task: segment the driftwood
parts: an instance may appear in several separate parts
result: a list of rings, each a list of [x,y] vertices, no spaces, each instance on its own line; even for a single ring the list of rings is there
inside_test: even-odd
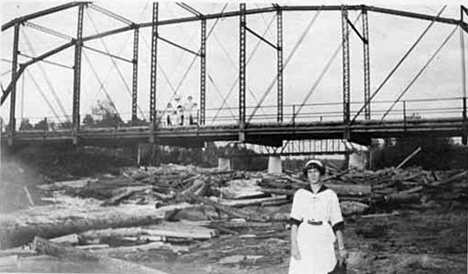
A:
[[[56,206],[58,205],[48,206],[36,207],[23,211],[20,216],[17,213],[5,214],[0,219],[0,245],[3,248],[18,246],[28,243],[36,236],[48,238],[52,238],[70,234],[82,232],[93,229],[103,229],[111,227],[113,228],[153,224],[165,219],[168,214],[175,210],[190,207],[192,206],[185,203],[176,205],[168,206],[156,209],[152,206],[144,206],[128,205],[116,207],[101,207],[97,204],[91,204],[87,201],[82,201],[76,205]]]
[[[340,204],[341,210],[343,215],[347,216],[355,214],[361,214],[366,211],[369,207],[369,205],[358,202],[348,201],[342,201],[344,202],[340,202]]]
[[[465,179],[468,179],[468,178],[466,178],[468,175],[468,171],[464,171],[462,172],[452,176],[449,178],[445,180],[441,181],[439,181],[431,183],[431,187],[432,185],[434,187],[443,185],[456,181],[465,177]]]
[[[112,192],[118,192],[114,196],[102,203],[101,206],[112,206],[117,205],[124,199],[132,195],[137,192],[149,190],[153,187],[149,186],[136,186],[134,187],[128,187],[120,188]]]
[[[134,273],[145,273],[164,274],[164,272],[157,270],[144,266],[126,261],[121,260],[101,255],[96,253],[78,249],[73,247],[65,246],[51,242],[39,237],[35,237],[33,242],[34,248],[38,253],[43,254],[49,255],[74,261],[93,261],[101,263],[114,268],[119,272]]]
[[[385,197],[385,201],[389,203],[410,203],[417,202],[421,200],[421,195],[416,193],[393,193],[395,194],[386,195]]]
[[[251,199],[231,200],[220,200],[219,202],[224,205],[235,207],[240,207],[258,205],[265,203],[272,202],[276,202],[280,201],[282,202],[288,199],[286,195],[281,195],[283,196],[271,197],[267,198]]]
[[[47,184],[39,185],[36,187],[42,190],[49,191],[51,191],[60,190],[69,188],[70,189],[77,189],[85,187],[91,179],[87,178],[83,179],[79,179],[79,180],[68,181],[56,182],[51,184]]]
[[[31,195],[29,191],[27,186],[24,186],[23,188],[26,194],[28,201],[31,206],[34,206],[35,205]]]
[[[220,211],[225,213],[230,216],[247,219],[254,221],[264,221],[268,219],[264,216],[260,216],[254,213],[252,213],[233,208],[216,202],[206,198],[191,194],[187,194],[185,195],[181,195],[179,196],[185,197],[186,200],[193,200],[198,202],[203,203],[206,205],[210,205],[214,207]]]
[[[203,195],[203,189],[205,188],[206,184],[203,180],[198,179],[194,179],[193,183],[187,188],[185,189],[181,192],[182,195],[190,193],[190,194]]]
[[[326,186],[334,191],[338,194],[338,196],[344,195],[351,196],[355,195],[358,196],[367,196],[371,194],[372,192],[372,187],[369,185],[365,185],[361,184],[357,185],[351,184],[335,184],[327,183]]]
[[[81,237],[83,237],[86,242],[92,243],[103,242],[99,239],[112,238],[118,238],[137,242],[138,241],[165,241],[169,238],[182,238],[203,240],[211,238],[217,234],[215,230],[209,229],[202,227],[185,223],[171,222],[165,222],[157,225],[123,228],[99,230],[92,230],[81,233]]]
[[[80,241],[80,236],[77,234],[71,234],[67,235],[51,239],[49,240],[55,243],[58,243],[72,245],[78,244]]]
[[[418,147],[417,149],[402,161],[396,168],[397,169],[401,168],[402,166],[418,153],[421,151],[422,147]]]

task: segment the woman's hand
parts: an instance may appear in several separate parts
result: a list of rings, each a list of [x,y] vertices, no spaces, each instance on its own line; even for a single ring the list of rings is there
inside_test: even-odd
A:
[[[299,250],[297,246],[295,245],[294,244],[291,248],[291,253],[292,257],[296,260],[300,260],[301,258]]]
[[[341,266],[344,262],[345,264],[348,257],[348,253],[346,249],[339,249],[338,256],[339,254],[338,259],[338,261]]]

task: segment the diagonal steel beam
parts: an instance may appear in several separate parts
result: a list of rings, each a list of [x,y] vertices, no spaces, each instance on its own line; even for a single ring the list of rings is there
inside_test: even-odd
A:
[[[6,98],[7,98],[11,91],[12,87],[17,81],[23,72],[26,67],[53,55],[70,47],[74,45],[75,43],[76,42],[72,41],[43,54],[25,63],[20,65],[20,68],[16,74],[15,78],[13,78],[8,86],[3,92],[1,99],[1,104],[3,104]]]
[[[197,56],[200,56],[200,54],[196,52],[179,45],[169,40],[162,37],[158,34],[158,37],[156,37],[164,42],[187,52]]]
[[[69,69],[73,69],[73,67],[62,64],[56,62],[44,60],[41,60],[41,62],[42,62],[53,65],[60,67]],[[31,56],[30,55],[19,52],[19,55],[32,59],[36,58],[35,57]]]
[[[103,14],[115,19],[128,25],[133,25],[136,24],[132,21],[126,18],[111,11],[107,9],[101,7],[94,4],[90,4],[89,7]]]
[[[249,27],[245,26],[245,29],[262,41],[264,42],[275,49],[278,50],[278,47],[276,46],[272,43],[251,29]]]
[[[362,36],[364,35],[361,35],[361,34],[354,25],[349,19],[350,18],[347,18],[347,22],[351,27],[353,30],[364,43],[368,43],[367,39]]]
[[[73,39],[73,37],[69,36],[59,32],[43,26],[30,22],[24,22],[24,25],[31,28],[38,30],[43,32],[69,41]]]
[[[99,50],[88,46],[84,46],[84,44],[82,47],[95,52],[111,57],[116,59],[130,63],[133,63],[133,60],[127,59],[116,55]]]
[[[92,2],[72,2],[65,4],[61,5],[47,9],[27,15],[16,18],[2,25],[2,29],[0,30],[4,31],[11,27],[12,27],[17,23],[22,23],[29,20],[46,15],[60,11],[74,7],[85,3],[88,4]]]

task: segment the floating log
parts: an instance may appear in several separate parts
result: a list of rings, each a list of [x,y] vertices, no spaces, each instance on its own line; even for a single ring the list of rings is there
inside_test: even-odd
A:
[[[35,250],[39,253],[74,261],[93,261],[101,263],[108,266],[112,266],[117,272],[136,273],[144,273],[165,274],[164,272],[141,265],[105,256],[84,250],[81,250],[73,247],[60,245],[39,237],[35,237],[33,244]]]

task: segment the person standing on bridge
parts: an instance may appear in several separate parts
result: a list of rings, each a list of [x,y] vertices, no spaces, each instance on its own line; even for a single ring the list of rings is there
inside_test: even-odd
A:
[[[183,126],[184,122],[184,107],[180,101],[181,98],[178,96],[174,99],[175,101],[174,106],[176,107],[177,117],[177,124]]]
[[[303,172],[308,179],[309,183],[304,189],[300,189],[295,193],[290,216],[291,228],[291,256],[289,268],[289,274],[326,274],[336,270],[345,266],[347,256],[347,252],[345,248],[343,235],[344,223],[337,194],[323,184],[321,180],[325,172],[325,167],[319,160],[310,160],[305,165]],[[335,239],[338,241],[338,263],[335,255],[334,246]]]
[[[169,102],[167,105],[165,112],[166,114],[166,122],[167,126],[172,126],[172,122],[174,114],[174,110],[171,103]]]
[[[187,99],[188,100],[185,105],[185,110],[188,116],[188,124],[190,125],[194,125],[194,115],[195,117],[194,110],[196,113],[196,104],[197,103],[193,102],[193,98],[190,94]]]

